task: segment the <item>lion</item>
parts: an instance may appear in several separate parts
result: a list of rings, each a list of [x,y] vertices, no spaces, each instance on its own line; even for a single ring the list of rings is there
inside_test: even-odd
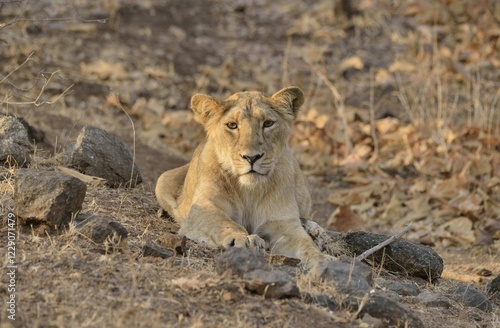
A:
[[[303,91],[297,87],[287,87],[269,97],[260,92],[250,91],[237,93],[224,100],[218,100],[202,93],[192,96],[191,105],[197,122],[202,124],[206,132],[206,139],[198,145],[189,163],[181,167],[164,172],[158,179],[155,192],[159,205],[180,224],[179,234],[198,242],[220,247],[245,247],[260,250],[267,250],[273,253],[300,259],[306,266],[333,258],[320,251],[301,225],[300,218],[309,218],[311,209],[311,199],[306,180],[288,143],[294,121],[304,101]]]

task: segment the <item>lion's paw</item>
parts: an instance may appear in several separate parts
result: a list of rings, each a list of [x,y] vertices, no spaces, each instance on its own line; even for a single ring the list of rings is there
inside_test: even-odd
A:
[[[253,234],[249,235],[247,235],[233,236],[229,238],[225,246],[225,248],[232,247],[241,247],[253,249],[260,251],[263,251],[265,248],[265,242],[262,238],[257,235]]]

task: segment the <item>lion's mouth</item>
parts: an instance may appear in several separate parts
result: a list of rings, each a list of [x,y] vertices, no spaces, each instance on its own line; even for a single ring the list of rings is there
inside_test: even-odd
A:
[[[266,176],[267,174],[262,173],[255,171],[253,168],[246,173],[243,175],[255,175]]]

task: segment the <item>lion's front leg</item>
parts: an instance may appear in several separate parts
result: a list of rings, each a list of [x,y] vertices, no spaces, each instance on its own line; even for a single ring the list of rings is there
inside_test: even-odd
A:
[[[299,219],[276,220],[269,221],[260,226],[256,232],[259,236],[263,237],[266,242],[271,253],[280,254],[299,259],[309,268],[322,261],[334,260],[335,258],[321,252],[314,243],[310,236],[306,233],[301,224]]]
[[[179,233],[197,242],[204,242],[213,246],[221,246],[225,248],[234,247],[244,247],[258,250],[260,251],[265,249],[265,241],[257,235],[248,233],[246,229],[234,221],[222,210],[210,204],[205,204],[204,206],[198,205],[193,205],[186,220],[182,223]]]

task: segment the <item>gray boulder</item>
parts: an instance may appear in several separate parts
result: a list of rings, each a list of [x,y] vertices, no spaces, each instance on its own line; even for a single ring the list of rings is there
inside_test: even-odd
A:
[[[4,164],[6,163],[14,166],[25,167],[31,163],[31,156],[30,156],[32,147],[29,140],[27,131],[21,122],[17,118],[12,116],[0,115],[0,164]]]
[[[133,187],[142,182],[142,178],[131,151],[120,139],[104,130],[91,126],[85,126],[81,131],[77,138],[76,142],[68,151],[69,160],[71,165],[80,171],[85,174],[102,178],[107,180],[107,185],[113,188],[122,187]]]
[[[14,213],[23,221],[36,221],[40,223],[44,223],[54,227],[58,227],[70,222],[73,215],[81,210],[87,188],[83,182],[76,178],[68,176],[52,171],[43,171],[28,169],[17,169],[15,176],[14,205]]]

